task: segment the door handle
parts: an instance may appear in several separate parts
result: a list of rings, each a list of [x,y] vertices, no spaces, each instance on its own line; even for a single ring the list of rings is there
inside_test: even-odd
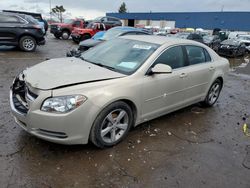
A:
[[[209,68],[210,71],[215,70],[215,66],[214,68],[213,66]]]
[[[186,73],[181,73],[180,76],[180,78],[184,78],[188,76],[187,75]]]

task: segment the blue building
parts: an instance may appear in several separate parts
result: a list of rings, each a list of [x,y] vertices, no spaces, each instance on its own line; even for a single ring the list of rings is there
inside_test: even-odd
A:
[[[250,12],[151,12],[147,13],[108,13],[105,15],[119,18],[123,21],[124,25],[130,26],[141,25],[150,25],[155,26],[157,25],[161,27],[167,27],[165,26],[180,28],[198,28],[209,29],[211,30],[215,28],[220,28],[225,30],[246,31],[250,31]]]

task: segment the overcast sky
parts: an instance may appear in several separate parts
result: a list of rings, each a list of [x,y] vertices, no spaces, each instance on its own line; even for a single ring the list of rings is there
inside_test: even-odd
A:
[[[52,8],[56,5],[63,5],[66,10],[66,16],[72,18],[81,16],[87,19],[92,19],[99,16],[105,15],[106,12],[117,12],[118,8],[123,1],[127,4],[127,9],[131,12],[165,12],[169,11],[173,12],[188,11],[188,12],[193,11],[221,11],[222,9],[225,11],[250,11],[250,0],[190,0],[51,0]],[[22,10],[27,11],[38,12],[42,12],[45,16],[49,16],[49,4],[50,0],[0,0],[0,9]]]

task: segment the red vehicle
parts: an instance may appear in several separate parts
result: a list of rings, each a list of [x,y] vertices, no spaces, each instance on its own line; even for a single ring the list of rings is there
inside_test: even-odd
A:
[[[90,23],[86,28],[75,28],[72,32],[71,36],[73,41],[77,43],[79,43],[79,42],[84,40],[89,39],[93,36],[98,32],[100,31],[104,31],[106,30],[106,26],[102,23],[98,22],[94,22]]]
[[[59,39],[60,37],[65,40],[67,40],[71,34],[74,29],[77,28],[85,28],[85,27],[87,24],[87,22],[82,19],[67,19],[69,20],[65,20],[64,23],[52,23],[50,26],[50,31],[55,37]]]

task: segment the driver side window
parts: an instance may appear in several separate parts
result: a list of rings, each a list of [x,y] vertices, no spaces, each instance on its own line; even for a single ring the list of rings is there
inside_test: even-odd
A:
[[[177,47],[173,47],[169,49],[168,49],[160,55],[157,59],[154,64],[164,64],[168,65],[173,69],[180,68],[186,66],[185,64],[185,60],[182,47],[180,46],[175,46]]]

